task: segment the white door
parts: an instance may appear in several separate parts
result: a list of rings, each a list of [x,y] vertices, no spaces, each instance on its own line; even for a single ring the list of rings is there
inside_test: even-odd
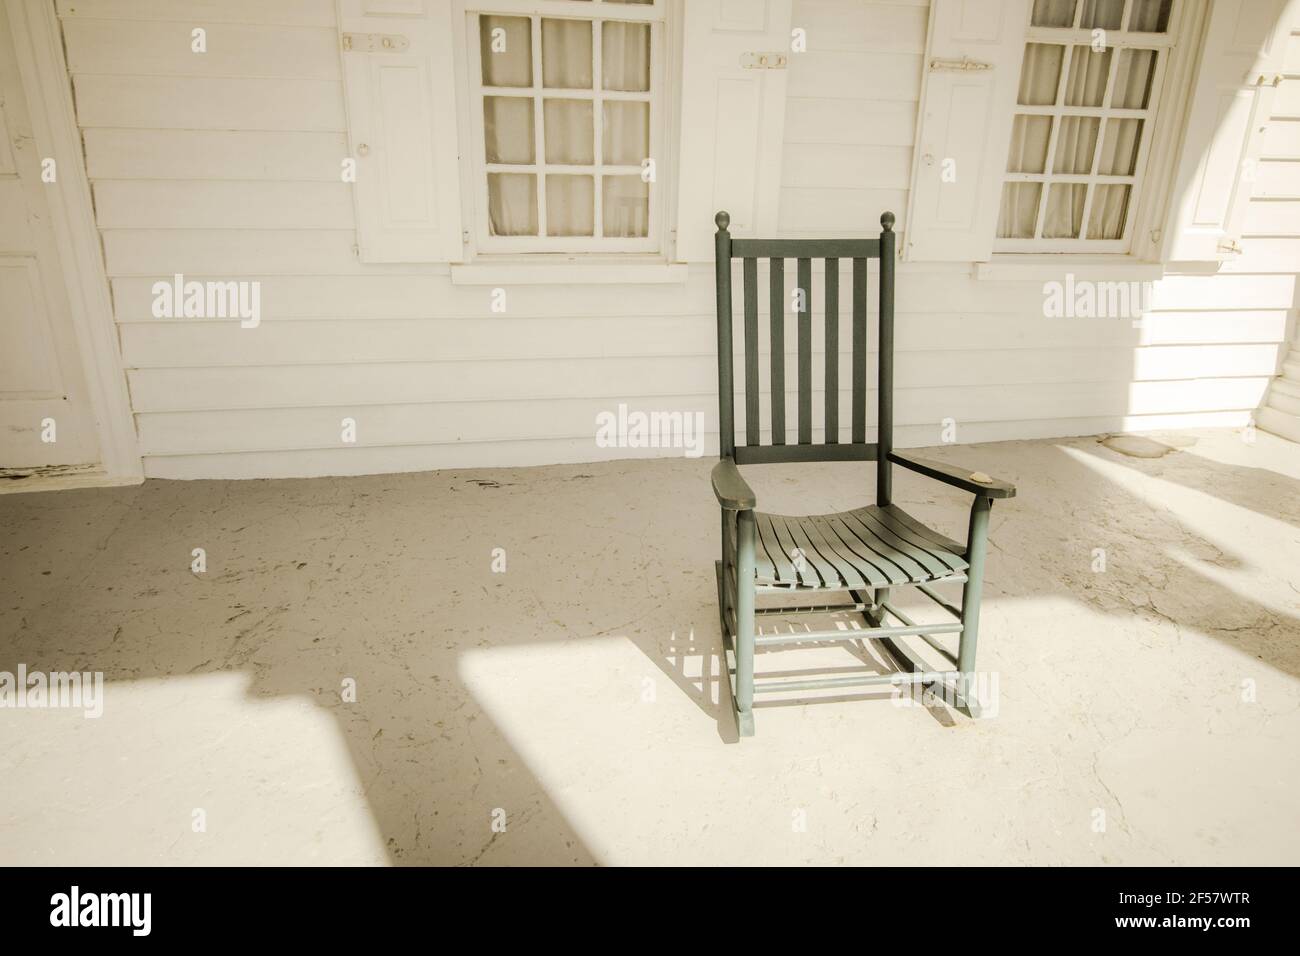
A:
[[[53,233],[46,191],[59,188],[56,174],[38,153],[14,53],[12,35],[4,4],[0,4],[0,470],[29,470],[45,466],[89,465],[99,463],[98,443]],[[55,182],[43,182],[42,170],[55,175]]]

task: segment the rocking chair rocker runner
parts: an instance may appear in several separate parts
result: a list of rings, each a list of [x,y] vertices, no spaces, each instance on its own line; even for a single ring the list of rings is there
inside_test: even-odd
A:
[[[895,216],[884,212],[880,239],[731,239],[728,214],[715,216],[721,461],[712,470],[712,485],[721,509],[721,560],[716,563],[720,614],[733,708],[741,736],[752,736],[754,694],[898,683],[941,686],[969,716],[980,716],[973,683],[988,520],[992,499],[1014,497],[1015,486],[984,474],[900,453],[892,447]],[[876,460],[876,505],[834,514],[794,517],[763,513],[737,466],[746,463]],[[754,681],[755,646],[876,639],[901,672]],[[891,465],[897,465],[974,494],[965,546],[918,522],[891,502]],[[825,258],[825,442],[812,444],[811,259]],[[784,259],[797,259],[797,285],[803,292],[797,310],[797,445],[785,443]],[[839,441],[839,260],[852,261],[851,441]],[[879,261],[879,337],[877,441],[866,442],[867,268],[870,258]],[[761,443],[758,320],[758,259],[769,259],[771,444]],[[735,443],[731,269],[733,259],[743,260],[744,444]],[[766,634],[756,630],[756,617],[824,613],[829,609],[860,614],[868,627]],[[956,620],[937,624],[918,624],[889,601],[890,590],[914,586]],[[850,604],[757,607],[758,595],[848,593]],[[934,671],[899,639],[919,635],[955,665],[955,671]],[[961,608],[951,605],[931,585],[963,583]],[[933,635],[960,634],[958,653],[953,657]],[[886,625],[886,615],[901,623]]]

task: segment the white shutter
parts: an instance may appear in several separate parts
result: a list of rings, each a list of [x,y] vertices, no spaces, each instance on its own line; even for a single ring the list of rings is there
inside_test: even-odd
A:
[[[1003,175],[1028,23],[1028,0],[935,0],[932,4],[908,212],[901,224],[903,258],[916,261],[984,261],[990,257],[997,224]]]
[[[463,247],[460,214],[457,127],[450,5],[436,0],[338,0],[345,91],[351,150],[357,164],[354,192],[360,258],[367,262],[462,261]]]
[[[682,89],[676,256],[680,261],[711,261],[714,254],[715,212],[725,209],[731,216],[731,233],[742,236],[776,233],[779,202],[788,63],[791,55],[791,0],[692,0],[684,5]]]
[[[1174,187],[1163,253],[1165,261],[1221,261],[1240,251],[1240,235],[1265,130],[1282,65],[1289,24],[1285,15],[1286,0],[1214,0],[1200,55]]]

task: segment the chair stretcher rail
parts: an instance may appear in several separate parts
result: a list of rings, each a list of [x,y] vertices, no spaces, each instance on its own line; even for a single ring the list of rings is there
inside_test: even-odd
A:
[[[756,646],[765,646],[823,641],[854,641],[909,636],[924,636],[925,632],[940,633],[958,633],[963,629],[960,622],[932,625],[918,625],[914,624],[902,626],[800,631],[783,634],[760,634],[755,637]]]
[[[920,672],[880,674],[862,674],[839,677],[803,679],[772,679],[755,682],[755,693],[777,693],[785,691],[823,689],[858,686],[889,685],[902,685],[939,682],[952,679],[955,674],[950,671],[924,671]]]

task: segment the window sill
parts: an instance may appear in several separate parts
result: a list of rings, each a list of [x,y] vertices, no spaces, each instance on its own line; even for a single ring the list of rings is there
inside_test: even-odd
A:
[[[1092,281],[1154,281],[1163,277],[1166,269],[1162,263],[1141,261],[1128,256],[1084,255],[1067,254],[1039,255],[995,254],[990,261],[975,263],[974,276],[980,280],[1002,281],[1060,280],[1066,272],[1078,279]]]
[[[528,284],[561,284],[572,285],[684,283],[688,277],[688,265],[681,263],[670,263],[661,259],[617,260],[566,256],[546,259],[494,259],[450,266],[452,285],[481,285],[498,286]]]

